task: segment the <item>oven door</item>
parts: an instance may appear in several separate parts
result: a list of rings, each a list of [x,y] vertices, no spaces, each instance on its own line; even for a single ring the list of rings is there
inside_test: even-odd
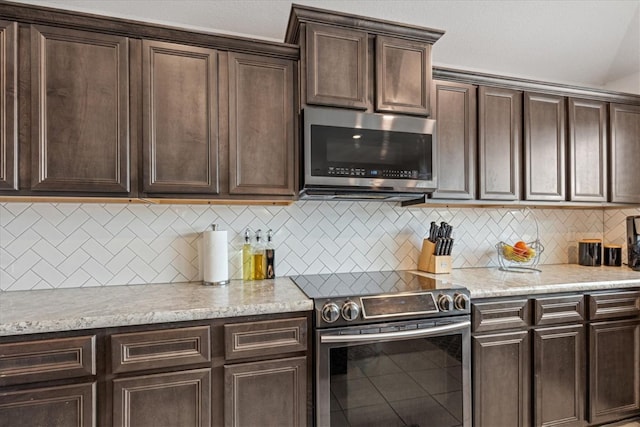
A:
[[[391,323],[322,330],[316,331],[316,425],[320,427],[331,426],[439,426],[471,426],[470,322],[468,315],[454,318]]]

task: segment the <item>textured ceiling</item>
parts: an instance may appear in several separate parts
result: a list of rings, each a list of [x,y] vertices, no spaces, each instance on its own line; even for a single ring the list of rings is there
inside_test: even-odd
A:
[[[606,88],[640,94],[640,0],[521,0],[448,0],[296,0],[295,3],[445,30],[445,34],[433,47],[433,63],[437,65],[593,87]],[[279,41],[283,40],[292,1],[284,0],[22,0],[22,2],[128,18],[211,31]]]

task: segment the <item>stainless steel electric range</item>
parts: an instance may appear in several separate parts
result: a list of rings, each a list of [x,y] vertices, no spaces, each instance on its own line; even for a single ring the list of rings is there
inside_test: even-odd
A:
[[[315,319],[315,422],[317,426],[471,426],[470,317],[469,293],[467,289],[450,285],[440,280],[403,271],[373,272],[292,276],[295,283],[314,301]]]

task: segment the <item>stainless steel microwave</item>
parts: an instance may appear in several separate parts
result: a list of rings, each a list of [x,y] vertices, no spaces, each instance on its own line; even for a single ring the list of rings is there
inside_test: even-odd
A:
[[[437,186],[436,166],[437,158],[435,121],[430,119],[393,115],[368,113],[349,110],[307,107],[303,112],[303,122],[304,142],[303,147],[304,183],[301,198],[327,198],[331,195],[347,198],[391,198],[401,200],[434,191]]]

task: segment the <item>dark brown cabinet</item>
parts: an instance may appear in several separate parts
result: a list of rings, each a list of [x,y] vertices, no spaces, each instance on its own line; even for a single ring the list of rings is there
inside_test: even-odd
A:
[[[291,358],[230,365],[226,365],[224,374],[225,388],[225,427],[271,426],[278,427],[302,427],[307,425],[306,402],[306,388],[307,365],[306,357]]]
[[[297,170],[295,135],[294,82],[295,63],[290,60],[229,52],[229,193],[233,195],[259,195],[294,196],[296,188],[295,181]]]
[[[589,326],[590,357],[589,362],[590,379],[589,390],[589,420],[592,424],[615,420],[640,413],[640,319],[628,320],[596,322]]]
[[[376,36],[376,111],[382,112],[401,113],[429,116],[430,110],[430,99],[432,75],[431,56],[431,44],[422,43],[385,36]]]
[[[610,201],[624,203],[640,203],[640,167],[640,105],[610,104],[610,131],[611,135],[610,162],[611,167],[610,176]]]
[[[49,337],[37,340],[0,343],[0,426],[7,427],[22,425],[65,427],[69,426],[86,427],[95,426],[97,417],[96,394],[96,335],[84,335],[72,337],[56,338]],[[11,386],[20,386],[19,390]],[[7,386],[11,387],[3,390]]]
[[[450,82],[434,80],[432,85],[431,106],[431,118],[436,119],[436,124],[438,156],[438,167],[437,171],[438,189],[431,195],[435,199],[475,199],[476,193],[476,149],[477,141],[476,86]]]
[[[299,356],[306,351],[308,343],[308,319],[304,317],[296,318],[236,323],[224,325],[225,347],[224,384],[224,422],[227,427],[276,426],[305,427],[308,421],[307,406],[307,378],[309,373],[306,356]]]
[[[541,296],[534,299],[518,298],[496,299],[474,302],[472,308],[474,425],[487,426],[584,426],[586,389],[585,299],[583,295]]]
[[[142,148],[143,190],[147,193],[201,193],[213,195],[219,193],[218,172],[218,75],[217,52],[211,49],[154,41],[142,40],[143,139]]]
[[[534,423],[535,427],[550,426],[584,426],[585,374],[585,358],[584,325],[569,325],[538,328],[533,330],[534,338],[533,380]]]
[[[0,192],[18,190],[18,131],[17,127],[18,105],[17,89],[18,85],[18,23],[0,20],[0,74],[2,78],[0,82]]]
[[[64,427],[92,427],[96,425],[96,383],[87,383],[34,389],[4,393],[0,392],[0,427],[33,426]]]
[[[630,290],[632,291],[606,292],[589,296],[589,317],[592,322],[589,326],[589,423],[598,424],[640,414],[640,290]]]
[[[406,25],[362,16],[317,9],[299,5],[293,5],[285,39],[288,43],[299,44],[301,48],[301,85],[302,91],[301,106],[314,105],[349,108],[377,112],[429,116],[431,107],[430,99],[432,75],[431,56],[432,45],[445,33],[439,30]]]
[[[568,199],[572,201],[597,202],[606,202],[608,194],[607,190],[608,162],[607,102],[569,98],[568,103],[568,170],[569,190]]]
[[[51,191],[105,193],[128,193],[130,188],[129,175],[130,142],[129,133],[129,40],[125,37],[63,28],[32,25],[31,30],[31,138],[32,142],[31,189],[35,191]]]
[[[561,201],[566,199],[566,186],[565,181],[566,169],[565,165],[566,141],[565,135],[566,129],[566,102],[564,97],[558,96],[525,92],[524,97],[524,200]]]
[[[306,103],[311,104],[343,107],[361,109],[367,109],[368,103],[368,36],[366,32],[352,29],[345,29],[319,24],[307,24],[306,29]]]
[[[113,426],[147,426],[152,427],[160,425],[194,427],[211,427],[211,369],[199,369],[168,373],[147,375],[113,380]]]
[[[505,426],[521,427],[530,426],[530,408],[531,394],[530,390],[531,372],[530,368],[531,360],[530,352],[531,344],[531,337],[527,331],[516,331],[512,332],[484,334],[472,337],[473,363],[472,367],[473,379],[473,425],[477,427],[490,427]]]
[[[522,131],[522,92],[513,90],[481,86],[478,90],[478,126],[479,198],[485,200],[519,200],[521,191],[521,153]]]

